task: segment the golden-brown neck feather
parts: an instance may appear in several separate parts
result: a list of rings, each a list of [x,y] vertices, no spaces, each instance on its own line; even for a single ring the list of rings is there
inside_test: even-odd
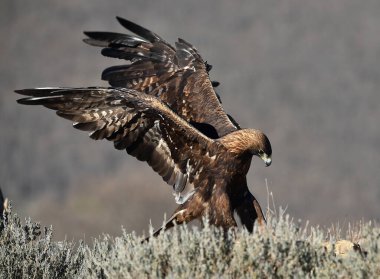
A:
[[[238,154],[242,154],[248,151],[253,155],[257,155],[257,153],[261,150],[265,151],[266,146],[268,141],[265,135],[261,131],[253,129],[242,129],[226,135],[218,140],[223,144],[230,152]]]

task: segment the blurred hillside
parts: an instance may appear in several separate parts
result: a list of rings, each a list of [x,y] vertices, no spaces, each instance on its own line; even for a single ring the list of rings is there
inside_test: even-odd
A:
[[[124,62],[102,57],[98,49],[81,43],[83,30],[124,32],[115,19],[115,15],[125,17],[151,29],[172,43],[180,36],[195,45],[207,61],[214,66],[210,77],[222,83],[218,89],[227,112],[234,116],[243,127],[260,128],[268,134],[273,146],[273,165],[267,169],[260,160],[254,160],[248,179],[253,192],[264,206],[267,196],[266,179],[278,205],[288,206],[288,213],[315,224],[327,225],[333,222],[345,223],[363,218],[379,220],[380,204],[380,92],[380,16],[380,2],[373,0],[304,1],[300,0],[216,1],[125,1],[75,0],[60,1],[37,0],[33,1],[5,0],[0,3],[0,160],[0,185],[24,216],[30,216],[46,225],[53,224],[58,237],[90,237],[103,233],[119,233],[121,224],[128,230],[147,230],[150,218],[155,226],[161,224],[164,212],[170,213],[176,207],[169,188],[149,167],[122,152],[114,150],[111,143],[91,141],[84,133],[71,128],[71,123],[55,116],[53,112],[40,107],[27,107],[16,104],[17,95],[13,93],[14,89],[48,86],[86,86],[107,85],[100,80],[101,71],[107,66],[120,64]]]

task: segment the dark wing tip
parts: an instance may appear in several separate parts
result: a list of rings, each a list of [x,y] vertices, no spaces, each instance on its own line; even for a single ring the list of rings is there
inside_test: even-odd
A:
[[[117,16],[116,17],[117,21],[124,27],[129,30],[132,31],[134,29],[140,29],[147,30],[141,26],[136,24],[137,23],[133,23],[133,22],[121,17]]]
[[[21,98],[23,99],[19,99],[18,98],[17,103],[25,105],[28,105],[29,103],[29,98]]]
[[[45,103],[40,101],[42,101],[42,99],[40,98],[29,97],[27,98],[22,98],[17,100],[17,103],[25,105],[41,105]]]
[[[135,23],[121,17],[119,17],[117,16],[116,18],[121,25],[130,31],[146,39],[151,42],[154,42],[162,40],[158,35],[147,29]]]
[[[69,88],[63,87],[45,87],[41,88],[35,88],[23,89],[15,90],[15,92],[21,95],[30,96],[26,98],[17,99],[17,103],[27,105],[43,105],[47,104],[50,100],[55,100],[60,97],[62,92],[69,90]]]
[[[56,95],[58,96],[52,96],[34,97],[30,97],[19,99],[18,98],[17,103],[25,105],[46,105],[49,103],[54,102],[54,100],[58,99],[62,96]]]
[[[92,39],[99,40],[106,40],[113,39],[116,37],[124,36],[124,34],[112,32],[100,31],[84,31],[83,33],[88,37]]]
[[[24,89],[17,89],[19,90],[14,90],[14,92],[20,94],[25,95],[23,92],[26,90]]]
[[[91,38],[92,34],[97,32],[95,31],[83,31],[83,34]]]
[[[30,96],[34,96],[34,94],[36,90],[34,89],[17,89],[19,90],[14,90],[15,93],[22,95]]]
[[[35,97],[40,96],[44,96],[48,94],[51,94],[52,92],[62,90],[68,88],[62,87],[44,87],[40,88],[31,88],[14,90],[14,92],[20,94],[20,95],[33,96]]]
[[[86,38],[84,38],[83,41],[85,43],[92,46],[102,47],[106,47],[110,44],[109,43],[108,41],[104,41],[104,35],[103,37],[99,37],[99,34],[105,32],[100,32],[94,31],[96,32],[90,31],[86,31],[82,32],[88,37]]]

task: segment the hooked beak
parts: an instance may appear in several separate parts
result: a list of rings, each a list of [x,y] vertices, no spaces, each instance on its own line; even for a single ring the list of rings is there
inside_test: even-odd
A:
[[[261,157],[261,158],[265,163],[267,167],[271,165],[272,161],[271,157],[266,154],[263,154]]]

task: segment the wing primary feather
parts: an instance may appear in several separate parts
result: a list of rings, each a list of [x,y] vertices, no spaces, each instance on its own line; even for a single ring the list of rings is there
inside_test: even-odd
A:
[[[101,54],[108,57],[123,59],[134,61],[132,60],[137,59],[139,60],[148,59],[159,62],[164,61],[165,57],[159,54],[152,52],[145,53],[141,51],[137,51],[134,49],[130,49],[132,50],[128,51],[129,49],[111,47],[108,47],[101,50]]]
[[[61,87],[43,87],[39,88],[27,89],[15,90],[16,93],[23,95],[37,97],[41,96],[45,96],[54,92],[61,90],[67,89],[69,88]]]
[[[147,43],[147,41],[141,38],[134,36],[126,34],[112,32],[92,31],[85,31],[84,34],[90,38],[89,44],[91,45],[92,42],[100,42],[107,43],[106,46],[111,43],[116,44],[124,45],[132,47],[136,47],[138,44],[143,43]]]
[[[146,39],[151,42],[161,41],[162,39],[156,34],[149,30],[126,19],[120,17],[116,17],[120,24],[128,30]]]
[[[150,69],[148,68],[140,70],[136,68],[130,66],[135,66],[131,64],[128,65],[114,66],[107,68],[102,72],[102,77],[101,75],[102,80],[113,81],[123,81],[125,82],[132,79],[141,78],[145,78],[149,77],[156,76],[158,70],[154,69]]]
[[[29,105],[44,105],[50,103],[58,103],[60,98],[62,97],[62,95],[59,95],[55,96],[50,96],[36,97],[32,97],[19,99],[16,101],[20,104]]]

